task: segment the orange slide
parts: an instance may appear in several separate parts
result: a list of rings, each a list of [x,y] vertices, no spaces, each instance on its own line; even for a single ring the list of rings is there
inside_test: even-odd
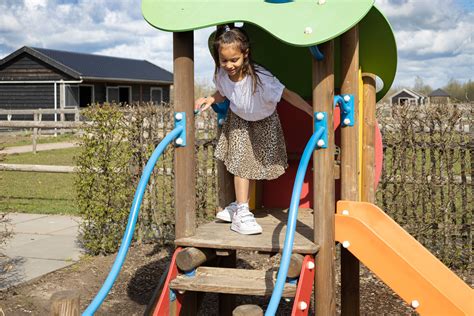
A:
[[[335,239],[346,248],[421,315],[474,315],[474,291],[456,275],[379,208],[373,204],[364,202],[341,201],[337,202],[336,226],[336,234]]]

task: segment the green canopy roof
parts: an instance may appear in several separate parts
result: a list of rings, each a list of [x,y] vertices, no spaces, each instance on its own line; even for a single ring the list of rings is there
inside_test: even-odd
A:
[[[251,23],[259,26],[282,41],[295,46],[309,46],[327,41],[343,33],[354,25],[364,17],[373,5],[373,0],[358,0],[354,1],[342,0],[325,0],[325,4],[318,4],[318,0],[297,0],[286,3],[270,3],[263,0],[210,0],[206,1],[200,0],[142,0],[142,10],[144,18],[153,26],[162,30],[176,32],[193,30],[215,25],[238,21]]]
[[[311,55],[307,47],[336,38],[335,79],[336,87],[340,87],[338,74],[340,49],[338,36],[359,22],[360,45],[360,63],[362,71],[376,74],[383,82],[383,87],[377,94],[377,100],[381,99],[388,91],[395,77],[397,61],[396,43],[390,25],[384,16],[373,4],[373,0],[325,0],[325,4],[318,4],[318,0],[297,0],[287,3],[268,3],[263,0],[213,0],[209,1],[187,0],[142,0],[142,9],[145,19],[152,25],[163,30],[175,32],[193,30],[210,26],[236,22],[245,22],[244,26],[252,42],[252,54],[255,61],[269,69],[289,88],[307,99],[311,99]]]

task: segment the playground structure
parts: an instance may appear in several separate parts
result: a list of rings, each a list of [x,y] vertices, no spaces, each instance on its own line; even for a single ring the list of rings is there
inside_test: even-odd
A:
[[[112,286],[127,252],[148,178],[158,158],[169,143],[176,143],[175,164],[176,249],[165,280],[156,292],[161,293],[151,305],[153,315],[196,315],[199,303],[198,291],[219,293],[219,315],[231,315],[235,307],[233,294],[272,296],[265,315],[275,315],[281,296],[293,299],[293,315],[308,315],[313,287],[316,315],[336,315],[335,252],[336,241],[341,243],[341,311],[343,315],[359,314],[359,259],[418,313],[428,315],[474,315],[474,291],[373,204],[382,162],[381,138],[375,119],[375,104],[389,89],[396,71],[396,45],[390,26],[385,18],[370,0],[348,2],[343,0],[295,1],[256,0],[240,1],[192,1],[142,0],[144,18],[153,26],[173,33],[175,108],[175,129],[160,143],[146,166],[133,203],[129,221],[116,262],[103,287],[84,314],[91,315],[96,311]],[[283,101],[277,106],[286,138],[290,168],[280,179],[258,184],[252,200],[256,216],[265,231],[260,235],[242,236],[231,231],[228,224],[212,222],[196,228],[195,218],[194,147],[194,86],[193,29],[242,21],[252,43],[253,58],[277,76],[283,84],[313,104],[314,122]],[[271,253],[283,252],[278,275],[264,271],[236,269],[236,250],[252,250]],[[219,170],[219,203],[222,208],[234,200],[232,178],[221,163]],[[246,316],[262,312],[258,307],[246,307]],[[335,161],[336,143],[340,150],[340,166]],[[376,93],[376,75],[384,86]]]

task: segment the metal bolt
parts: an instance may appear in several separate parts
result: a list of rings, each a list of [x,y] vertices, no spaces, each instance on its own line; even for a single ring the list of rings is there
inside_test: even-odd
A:
[[[350,246],[350,242],[348,241],[343,241],[342,245],[344,248],[348,248]]]
[[[344,97],[344,101],[347,102],[349,102],[351,98],[350,99],[350,95],[345,95]]]
[[[179,290],[178,293],[182,295],[183,294],[186,292],[183,290]]]
[[[324,118],[324,113],[320,112],[319,111],[316,115],[316,119],[319,121],[323,120]]]
[[[318,4],[321,5],[325,4],[326,2],[326,0],[318,0]]]
[[[349,125],[351,122],[352,121],[348,118],[345,118],[343,122],[345,125]]]
[[[176,113],[175,115],[175,119],[179,121],[183,119],[183,117],[182,113]]]
[[[291,299],[289,298],[284,298],[285,302],[291,302]]]
[[[312,28],[308,26],[309,27],[305,27],[304,32],[304,34],[311,34],[313,32]]]
[[[314,262],[310,261],[307,263],[307,268],[310,270],[312,270],[316,267],[315,266]]]
[[[320,139],[321,140],[318,140],[317,144],[319,147],[323,147],[325,144],[324,140]]]
[[[417,308],[421,305],[420,304],[418,300],[414,300],[411,302],[411,306],[416,309]]]
[[[342,213],[342,215],[348,216],[349,214],[349,210],[343,210]]]
[[[298,304],[298,308],[302,311],[306,310],[308,306],[306,302],[302,301],[301,300]]]
[[[183,143],[183,139],[181,138],[177,138],[175,142],[177,145],[182,145]]]

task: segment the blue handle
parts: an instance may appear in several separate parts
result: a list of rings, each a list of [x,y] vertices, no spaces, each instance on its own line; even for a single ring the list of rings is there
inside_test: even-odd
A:
[[[179,126],[174,129],[161,141],[152,154],[145,167],[137,187],[131,209],[127,225],[119,250],[112,268],[98,293],[82,315],[87,316],[93,315],[102,303],[112,287],[122,267],[129,249],[140,209],[144,193],[151,174],[157,161],[164,151],[170,142],[171,142],[185,129],[181,126]]]
[[[277,278],[275,285],[265,316],[271,316],[275,315],[280,301],[287,276],[293,246],[298,210],[302,187],[309,161],[316,146],[318,141],[325,131],[325,127],[319,127],[309,140],[302,155],[295,179],[290,206],[286,233],[283,251]]]

